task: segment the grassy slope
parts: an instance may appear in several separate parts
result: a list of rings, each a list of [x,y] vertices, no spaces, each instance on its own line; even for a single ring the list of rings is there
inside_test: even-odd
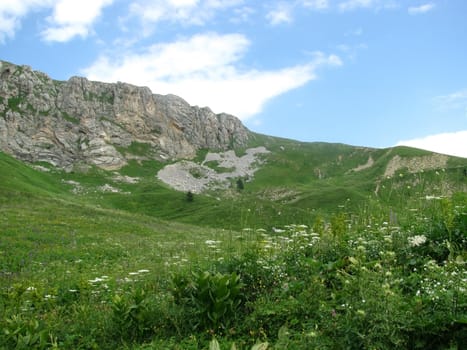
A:
[[[164,164],[153,161],[138,163],[134,161],[119,171],[120,174],[140,178],[137,184],[122,183],[113,179],[115,174],[97,169],[92,169],[86,173],[39,172],[4,154],[0,154],[0,181],[1,201],[22,201],[33,196],[39,202],[44,199],[43,207],[53,199],[94,208],[103,208],[196,225],[232,229],[240,229],[245,227],[264,228],[288,224],[292,222],[310,224],[317,214],[326,216],[344,205],[357,212],[370,200],[377,199],[388,207],[404,205],[394,193],[393,188],[408,187],[413,188],[412,192],[434,195],[465,189],[466,181],[462,171],[466,163],[465,159],[451,158],[447,169],[439,176],[434,170],[383,180],[383,174],[390,159],[396,155],[407,157],[430,155],[430,152],[404,147],[383,150],[357,147],[339,144],[305,143],[255,134],[249,147],[264,145],[272,152],[265,157],[265,163],[250,181],[245,181],[245,188],[240,194],[235,188],[235,182],[228,193],[211,193],[207,195],[197,195],[192,203],[186,201],[186,194],[175,191],[158,181],[155,175]],[[121,193],[104,193],[97,188],[106,184],[120,189]],[[82,188],[76,196],[72,192],[73,187],[62,180],[72,180],[81,184]],[[370,167],[357,172],[352,170],[368,162],[370,156],[375,163]],[[379,183],[378,197],[373,194]],[[407,190],[405,195],[410,195],[411,190]],[[243,150],[236,150],[240,155]]]
[[[136,184],[126,184],[113,180],[114,174],[93,168],[86,173],[40,172],[0,152],[0,285],[4,287],[3,291],[23,291],[34,286],[41,304],[45,295],[57,295],[68,298],[75,297],[71,290],[79,290],[84,296],[98,291],[103,300],[108,300],[114,292],[120,290],[127,279],[136,279],[132,274],[139,270],[149,270],[144,278],[148,280],[160,280],[180,269],[204,262],[211,264],[219,259],[228,258],[229,251],[237,255],[262,238],[252,231],[222,230],[218,228],[268,228],[293,223],[312,224],[316,213],[331,214],[340,210],[357,213],[352,219],[357,221],[359,212],[379,222],[388,221],[389,207],[410,208],[406,202],[415,203],[422,193],[437,195],[446,190],[446,184],[457,184],[457,189],[467,185],[467,180],[462,171],[466,160],[453,158],[445,171],[428,171],[421,174],[406,174],[382,180],[378,198],[371,196],[375,186],[375,179],[379,179],[392,155],[409,156],[420,151],[405,148],[386,150],[359,149],[343,145],[305,144],[286,140],[272,139],[264,143],[272,151],[266,164],[240,194],[233,190],[229,197],[218,200],[216,194],[195,196],[194,202],[188,204],[184,193],[177,192],[156,181],[155,174],[162,165],[156,162],[132,163],[119,172],[124,175],[137,176],[142,180]],[[107,321],[94,307],[90,300],[72,312],[73,318],[52,313],[43,316],[45,323],[66,322],[63,328],[81,334],[88,332],[91,327],[97,333],[89,337],[98,338]],[[130,193],[102,193],[97,187],[108,184]],[[365,164],[370,154],[375,162],[372,167],[360,172],[348,172],[359,165]],[[62,180],[78,181],[82,187],[78,195],[72,193],[73,186]],[[272,201],[271,194],[285,190],[293,194]],[[105,282],[92,287],[89,281],[105,275],[110,277]],[[319,180],[315,172],[317,166],[325,176]],[[220,241],[219,245],[212,247],[205,241]],[[58,334],[60,339],[66,339],[66,334]],[[428,201],[420,201],[419,209]],[[69,303],[60,299],[57,303]]]
[[[85,195],[75,196],[70,191],[70,186],[63,183],[62,178],[73,177],[78,175],[58,173],[42,173],[10,157],[0,153],[0,267],[0,285],[5,286],[11,285],[17,280],[28,280],[31,285],[40,284],[53,288],[63,283],[67,286],[67,274],[80,275],[83,281],[102,275],[123,278],[128,272],[140,269],[149,269],[158,276],[167,269],[167,262],[181,265],[181,260],[194,262],[197,257],[213,258],[208,247],[193,246],[192,242],[203,242],[207,240],[219,240],[228,243],[234,233],[167,221],[142,214],[125,212],[121,210],[102,207],[98,201],[109,202],[101,194],[92,192]],[[105,182],[100,171],[94,171],[79,178],[90,187]]]

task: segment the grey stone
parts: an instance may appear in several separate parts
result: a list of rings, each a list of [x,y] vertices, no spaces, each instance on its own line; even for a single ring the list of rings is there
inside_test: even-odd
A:
[[[73,77],[66,81],[54,81],[44,73],[33,71],[29,66],[19,66],[0,60],[0,150],[28,162],[45,161],[65,169],[78,163],[92,165],[107,169],[117,169],[126,164],[129,159],[151,159],[166,160],[183,158],[188,159],[193,158],[199,149],[223,151],[239,146],[246,146],[250,135],[249,131],[238,118],[227,114],[214,114],[210,109],[191,106],[181,98],[173,95],[161,95],[153,94],[148,87],[139,87],[120,82],[113,84],[90,81],[81,77]],[[144,154],[133,154],[128,147],[134,143],[145,144]]]

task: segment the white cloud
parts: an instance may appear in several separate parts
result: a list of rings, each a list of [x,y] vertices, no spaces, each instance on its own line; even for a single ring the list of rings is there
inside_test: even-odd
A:
[[[380,10],[395,9],[401,6],[396,0],[347,0],[345,1],[341,1],[338,5],[338,9],[343,12],[355,10],[362,8],[367,9],[373,9],[378,11]]]
[[[272,26],[273,25],[277,25],[285,23],[290,23],[293,21],[293,17],[292,12],[293,12],[293,8],[292,4],[280,3],[278,3],[277,5],[266,14],[266,18]]]
[[[229,20],[233,23],[239,23],[248,22],[253,14],[257,11],[251,7],[246,6],[242,7],[234,8],[233,10],[234,16]]]
[[[184,25],[203,25],[219,11],[234,7],[243,4],[244,0],[138,0],[131,3],[130,8],[130,14],[141,19],[147,27],[146,31],[150,32],[151,24],[164,21],[173,22]]]
[[[428,12],[435,8],[435,4],[431,3],[428,3],[423,5],[411,7],[408,8],[408,13],[411,15],[423,14]]]
[[[339,10],[344,11],[348,11],[353,10],[359,8],[368,8],[375,4],[375,0],[346,0],[348,1],[341,2],[339,5]]]
[[[259,113],[267,101],[292,89],[297,88],[316,78],[316,70],[321,67],[330,66],[338,66],[342,64],[339,57],[316,52],[307,63],[277,70],[240,69],[240,60],[245,54],[250,44],[247,38],[239,34],[220,35],[215,33],[197,35],[175,42],[155,45],[138,54],[130,53],[117,58],[113,55],[102,56],[82,72],[90,79],[110,82],[123,81],[142,86],[148,86],[156,94],[175,94],[187,100],[190,104],[210,107],[216,112],[224,112],[232,114],[242,119],[246,119]]]
[[[74,0],[59,0],[55,2],[52,16],[48,17],[47,20],[51,26],[41,33],[43,38],[47,41],[67,42],[77,36],[84,37],[88,36],[92,29],[92,25],[101,14],[104,7],[111,5],[114,0],[82,0],[78,1]]]
[[[318,11],[327,9],[329,6],[328,0],[297,0],[295,1],[289,1],[287,2],[283,1],[277,2],[270,6],[266,6],[269,10],[266,15],[266,19],[268,20],[271,25],[277,25],[285,23],[289,23],[293,22],[294,12],[301,8],[314,10]]]
[[[434,101],[437,106],[442,109],[464,109],[467,113],[467,89],[463,89],[447,95],[438,96],[434,98]]]
[[[300,2],[303,7],[319,10],[327,9],[329,6],[329,1],[327,0],[301,0]]]
[[[21,20],[24,17],[30,12],[41,8],[50,7],[54,1],[48,0],[2,0],[0,3],[0,43],[2,43],[8,38],[13,38],[16,31],[20,28]]]
[[[368,45],[364,43],[354,45],[342,44],[336,46],[336,49],[346,55],[349,60],[353,61],[357,58],[358,54],[361,50],[365,50],[368,49]]]
[[[433,135],[428,136],[421,138],[403,141],[398,142],[397,145],[403,145],[427,150],[439,153],[462,157],[467,158],[467,129],[462,131],[455,132],[449,133],[444,133]]]
[[[57,41],[62,42],[67,41],[76,36],[86,37],[90,33],[93,23],[100,15],[103,8],[111,4],[115,0],[82,0],[78,1],[74,0],[2,0],[0,3],[0,43],[4,42],[6,38],[12,38],[21,25],[21,20],[33,11],[40,10],[53,10],[52,16],[46,17],[49,27],[41,33],[43,39],[50,41]]]

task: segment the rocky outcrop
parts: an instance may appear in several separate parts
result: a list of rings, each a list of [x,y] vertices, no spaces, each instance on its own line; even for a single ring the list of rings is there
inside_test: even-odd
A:
[[[224,150],[238,146],[246,146],[249,136],[249,132],[236,117],[226,114],[214,114],[210,109],[191,106],[181,98],[173,95],[165,96],[154,94],[147,87],[139,87],[124,83],[111,84],[91,81],[84,78],[74,77],[65,82],[52,80],[46,74],[34,71],[29,66],[17,66],[0,60],[0,150],[13,155],[22,160],[31,162],[44,161],[63,168],[68,168],[78,163],[90,164],[107,169],[116,169],[122,167],[130,158],[151,158],[160,160],[174,158],[193,158],[199,149]]]
[[[417,173],[421,171],[440,169],[446,168],[449,156],[435,153],[430,155],[414,157],[407,158],[403,158],[396,154],[388,163],[383,177],[392,177],[400,169],[406,169],[410,173]]]
[[[189,161],[183,161],[168,165],[159,171],[157,175],[158,179],[175,189],[181,191],[189,191],[195,193],[200,193],[207,190],[220,189],[226,189],[230,186],[233,179],[246,178],[252,177],[262,163],[261,156],[270,152],[264,147],[251,148],[246,150],[244,155],[238,157],[233,150],[225,152],[217,153],[208,152],[202,164]],[[216,170],[209,167],[209,165],[218,169]]]

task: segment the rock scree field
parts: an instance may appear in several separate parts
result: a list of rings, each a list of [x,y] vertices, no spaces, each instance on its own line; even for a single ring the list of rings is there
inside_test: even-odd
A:
[[[29,68],[3,62],[0,68],[0,316],[0,349],[463,349],[467,343],[467,160],[406,147],[379,149],[324,143],[306,143],[256,134],[244,128],[236,118],[193,107],[177,97],[154,95],[147,89],[123,84],[103,84],[76,77],[61,83]]]

